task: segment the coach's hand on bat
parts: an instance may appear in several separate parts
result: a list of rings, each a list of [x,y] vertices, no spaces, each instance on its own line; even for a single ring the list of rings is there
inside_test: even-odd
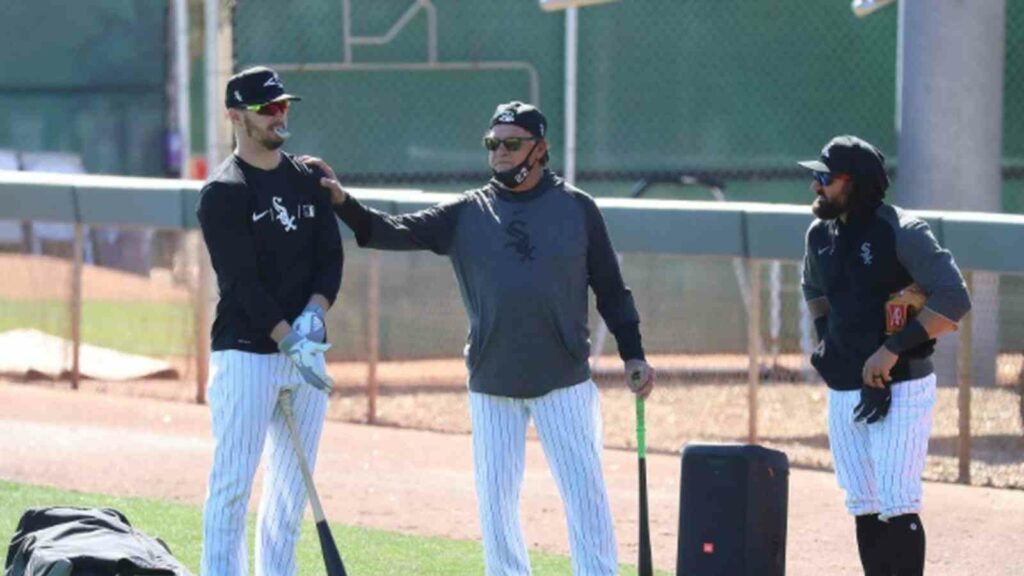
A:
[[[875,388],[885,388],[892,378],[890,372],[898,360],[898,356],[883,345],[867,359],[862,369],[862,378],[864,386]]]
[[[287,356],[297,368],[306,383],[329,395],[333,387],[333,382],[324,369],[323,355],[331,346],[330,344],[314,342],[291,330],[278,344],[279,350]]]
[[[299,161],[311,167],[318,168],[325,176],[320,179],[321,186],[329,190],[331,195],[331,203],[337,205],[345,201],[347,194],[340,183],[333,169],[321,158],[305,155],[297,157]]]
[[[633,359],[626,361],[625,366],[626,383],[630,390],[635,394],[645,399],[650,395],[654,387],[655,381],[655,370],[646,361],[638,359]]]

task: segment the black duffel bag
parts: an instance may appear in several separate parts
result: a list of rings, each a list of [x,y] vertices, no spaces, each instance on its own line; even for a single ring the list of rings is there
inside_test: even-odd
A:
[[[166,544],[133,528],[123,514],[113,509],[62,507],[28,509],[21,518],[6,557],[4,576],[194,576],[171,553]]]

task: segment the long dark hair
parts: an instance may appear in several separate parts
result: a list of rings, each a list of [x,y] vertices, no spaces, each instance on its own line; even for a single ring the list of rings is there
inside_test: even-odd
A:
[[[875,182],[865,181],[865,179],[855,177],[851,182],[851,188],[849,198],[849,212],[853,215],[857,215],[866,214],[872,212],[882,203],[885,196],[885,190],[880,188]]]

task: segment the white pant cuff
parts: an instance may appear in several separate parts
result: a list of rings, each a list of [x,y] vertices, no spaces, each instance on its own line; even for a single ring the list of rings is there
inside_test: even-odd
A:
[[[880,513],[879,519],[883,521],[887,521],[892,518],[907,514],[916,514],[920,512],[920,506],[901,506],[886,510]]]

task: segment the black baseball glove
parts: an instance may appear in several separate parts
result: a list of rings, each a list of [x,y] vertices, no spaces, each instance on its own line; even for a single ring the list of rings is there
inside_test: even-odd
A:
[[[855,422],[866,421],[869,425],[879,421],[885,418],[889,410],[891,403],[891,390],[888,384],[883,388],[877,388],[865,386],[861,388],[860,401],[854,409]]]

